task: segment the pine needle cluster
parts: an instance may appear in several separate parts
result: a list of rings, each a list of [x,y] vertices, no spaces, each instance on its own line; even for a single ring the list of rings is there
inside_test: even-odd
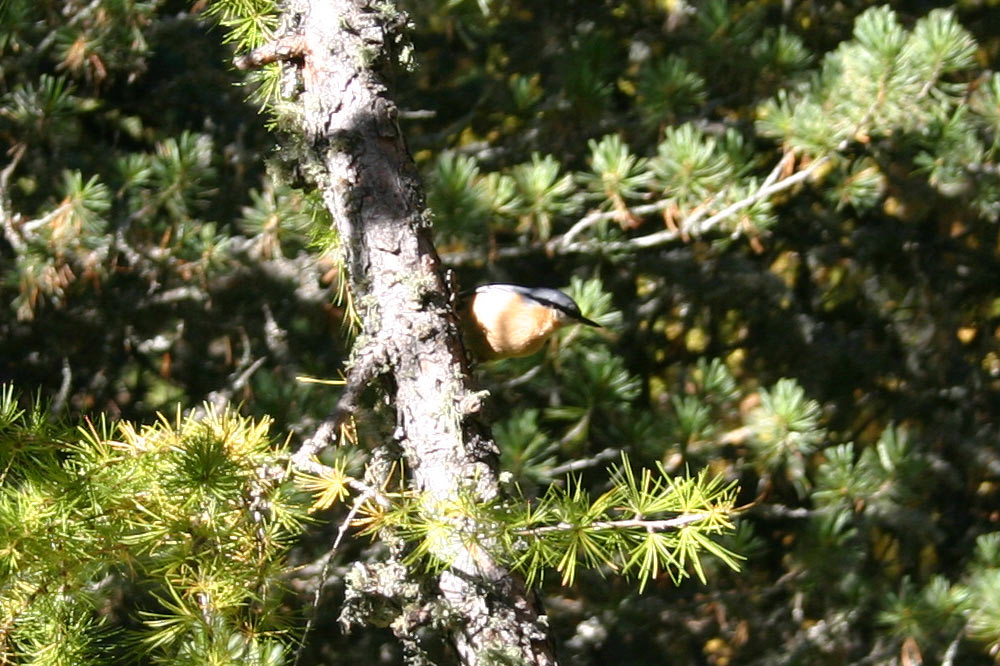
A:
[[[0,654],[5,662],[43,664],[103,664],[140,656],[152,663],[189,664],[282,664],[287,647],[284,579],[288,546],[303,527],[304,513],[284,475],[287,454],[272,442],[267,421],[251,421],[228,410],[137,427],[129,423],[101,422],[72,430],[51,417],[36,403],[23,408],[9,384],[0,391],[0,446],[3,480],[0,496]]]

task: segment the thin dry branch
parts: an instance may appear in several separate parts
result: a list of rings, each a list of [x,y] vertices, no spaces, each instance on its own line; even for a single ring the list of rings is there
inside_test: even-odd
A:
[[[314,624],[322,593],[334,557],[347,531],[364,504],[371,499],[378,498],[380,494],[377,489],[369,487],[360,494],[352,504],[351,508],[340,525],[334,543],[324,556],[319,580],[315,587],[307,619],[300,638],[299,645],[295,652],[293,666],[298,666],[305,647],[307,639]],[[381,501],[387,501],[383,497]]]
[[[573,460],[554,467],[546,472],[546,476],[552,478],[577,471],[597,466],[604,463],[609,460],[621,458],[623,449],[609,447],[587,458]]]
[[[15,227],[17,216],[13,213],[8,187],[10,178],[23,156],[28,145],[21,144],[11,150],[11,161],[0,172],[0,225],[3,229],[5,237],[15,252],[20,253],[26,249],[26,244]]]

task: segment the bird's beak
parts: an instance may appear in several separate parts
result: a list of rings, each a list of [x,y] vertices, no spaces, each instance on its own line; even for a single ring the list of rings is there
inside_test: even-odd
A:
[[[600,328],[601,325],[587,318],[580,316],[577,320],[578,322],[592,327],[596,327]]]

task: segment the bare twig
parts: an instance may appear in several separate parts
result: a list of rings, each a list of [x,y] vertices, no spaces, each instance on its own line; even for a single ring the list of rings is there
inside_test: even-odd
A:
[[[343,392],[332,412],[317,428],[311,437],[306,440],[295,453],[292,459],[293,466],[300,469],[306,469],[313,464],[312,459],[324,448],[334,443],[338,438],[341,425],[346,417],[356,411],[362,392],[377,375],[379,367],[384,367],[385,349],[381,343],[371,342],[355,354],[354,364],[349,371]]]
[[[250,378],[258,368],[262,365],[266,358],[262,357],[256,360],[239,375],[233,383],[233,392],[241,390],[245,387]]]
[[[764,181],[761,186],[763,188],[769,187],[775,183],[785,169],[794,159],[794,152],[786,152],[784,156],[778,161]]]
[[[8,187],[9,180],[24,154],[26,149],[26,144],[21,144],[11,150],[11,162],[0,171],[0,224],[3,228],[5,237],[15,252],[20,253],[26,249],[26,244],[14,226],[17,217],[13,212]]]
[[[414,120],[435,118],[437,115],[437,111],[433,110],[419,109],[414,110],[400,110],[398,115],[401,120]]]
[[[549,241],[546,247],[551,251],[558,252],[559,248],[567,246],[581,233],[600,222],[606,220],[615,219],[621,215],[621,211],[612,210],[610,211],[599,211],[593,212],[580,219],[564,234]],[[654,203],[639,205],[627,210],[632,216],[637,217],[659,213],[666,209],[671,203],[669,199],[664,199]]]
[[[62,362],[62,381],[59,390],[52,403],[51,410],[57,414],[62,412],[67,402],[71,387],[72,381],[72,373],[70,364],[67,357],[63,357]]]
[[[214,391],[207,396],[207,401],[215,407],[220,408],[232,400],[236,393],[245,387],[250,378],[265,361],[267,357],[260,357],[248,365],[241,364],[241,368],[230,375],[230,382],[226,387],[218,391]]]
[[[524,373],[500,384],[500,388],[506,390],[520,386],[533,380],[545,368],[541,363],[533,367]]]
[[[71,205],[69,202],[64,202],[43,216],[39,218],[25,222],[21,226],[22,231],[31,234],[43,227],[59,216],[64,214],[70,209]]]
[[[319,463],[314,460],[315,456],[324,448],[335,442],[337,438],[337,430],[339,426],[339,402],[333,413],[318,426],[314,432],[300,447],[292,457],[291,461],[294,468],[298,470],[315,474],[322,474],[328,467]]]
[[[208,293],[203,289],[192,284],[173,288],[157,293],[150,297],[149,303],[160,305],[184,301],[207,302],[209,298]]]
[[[760,518],[771,519],[785,519],[787,518],[800,519],[810,518],[823,513],[824,509],[811,509],[803,507],[790,507],[779,504],[756,504],[746,512]]]
[[[622,449],[609,447],[599,452],[588,458],[575,460],[559,465],[555,466],[547,472],[546,476],[553,477],[596,466],[608,460],[621,457]]]
[[[13,172],[16,168],[26,151],[27,145],[22,143],[11,149],[11,161],[0,173],[0,191],[6,195],[8,183]]]
[[[293,662],[293,666],[298,666],[303,651],[305,647],[307,638],[312,629],[315,619],[320,600],[333,558],[344,536],[363,505],[378,492],[374,489],[370,489],[357,497],[353,503],[350,510],[340,525],[334,543],[325,555],[318,583],[316,584],[308,615]]]
[[[956,635],[954,639],[950,642],[942,658],[941,665],[944,666],[953,666],[961,642],[964,637],[968,625],[964,625]]]
[[[274,358],[278,360],[282,365],[288,366],[293,364],[287,341],[288,334],[277,322],[269,305],[265,303],[263,309],[265,320],[264,333],[265,331],[265,343]]]
[[[321,287],[319,277],[324,271],[315,258],[302,251],[299,255],[291,258],[277,256],[265,261],[255,261],[256,267],[267,279],[288,282],[296,285],[295,290],[296,298],[299,302],[324,305],[329,302],[330,294],[329,289]],[[240,253],[246,253],[246,249],[241,249]]]
[[[723,434],[716,439],[717,443],[729,445],[730,444],[741,444],[750,438],[754,433],[754,429],[748,426],[743,426],[729,431]]]

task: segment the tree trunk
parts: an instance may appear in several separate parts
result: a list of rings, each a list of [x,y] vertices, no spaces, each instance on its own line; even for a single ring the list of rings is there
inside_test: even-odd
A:
[[[397,110],[379,73],[394,69],[401,49],[397,48],[406,19],[384,1],[346,0],[291,0],[286,7],[283,25],[293,26],[297,67],[285,67],[285,83],[295,76],[304,142],[299,158],[301,171],[319,187],[344,245],[353,295],[364,323],[353,362],[366,364],[390,380],[397,417],[396,435],[415,486],[426,494],[428,511],[455,505],[458,494],[473,491],[481,500],[497,496],[496,446],[478,414],[479,398],[471,389],[454,314],[432,243],[421,181],[397,124]],[[502,657],[530,664],[554,664],[545,627],[521,582],[479,550],[438,554],[453,563],[437,580],[440,593],[461,620],[453,634],[464,664],[481,664]]]

